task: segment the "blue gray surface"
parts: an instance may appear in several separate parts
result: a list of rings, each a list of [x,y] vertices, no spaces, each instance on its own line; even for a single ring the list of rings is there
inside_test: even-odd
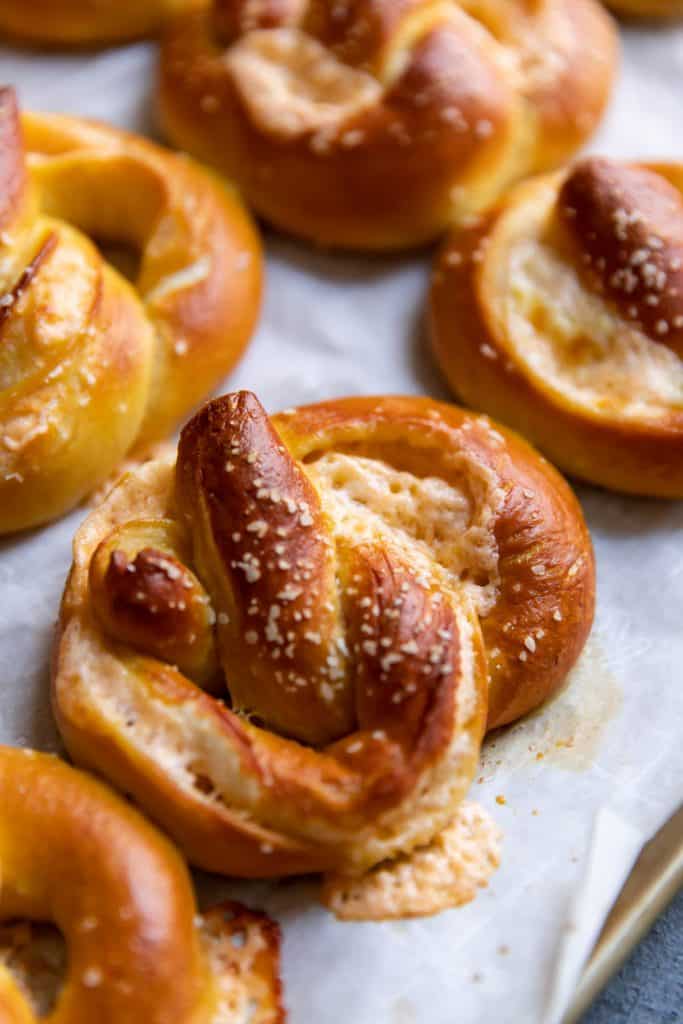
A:
[[[683,890],[656,923],[583,1019],[582,1024],[681,1024],[683,1020]]]

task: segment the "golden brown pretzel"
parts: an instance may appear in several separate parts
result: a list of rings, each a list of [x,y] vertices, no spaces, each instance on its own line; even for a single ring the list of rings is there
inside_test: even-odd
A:
[[[562,682],[581,650],[593,617],[594,567],[589,537],[573,493],[549,465],[514,435],[499,432],[488,420],[424,398],[350,398],[293,410],[269,419],[254,396],[245,392],[215,400],[202,409],[182,432],[174,481],[174,455],[130,473],[86,521],[75,539],[73,568],[64,594],[53,674],[53,706],[70,753],[132,794],[181,844],[193,862],[210,870],[256,877],[334,868],[353,873],[429,842],[451,821],[475,771],[490,688],[489,727],[507,722],[536,706]],[[227,680],[232,709],[197,686],[197,681],[227,701]]]
[[[558,164],[570,156],[594,129],[608,100],[616,61],[616,36],[608,15],[592,0],[346,0],[217,0],[214,8],[178,19],[169,29],[163,44],[160,77],[160,110],[167,134],[176,144],[234,177],[258,212],[282,228],[319,243],[365,249],[388,249],[412,246],[434,237],[451,223],[489,205],[511,180]]]
[[[86,45],[114,43],[158,33],[167,21],[181,13],[200,9],[206,5],[207,0],[29,0],[0,0],[0,35],[34,44],[45,45]]]
[[[4,1024],[30,1024],[47,1018],[51,1024],[122,1024],[208,1024],[241,1019],[251,1000],[257,1024],[279,1024],[283,1021],[278,974],[279,940],[278,927],[263,916],[229,903],[198,915],[188,870],[170,843],[125,802],[102,784],[49,755],[0,746],[0,921],[52,922],[59,928],[68,949],[67,974],[53,1012],[46,1018],[29,998],[31,930],[17,941],[17,929],[4,928],[0,941],[0,1021]]]
[[[679,165],[636,166],[590,157],[563,174],[540,178],[518,186],[478,225],[450,234],[437,261],[431,297],[432,342],[438,359],[454,391],[470,405],[482,409],[520,431],[566,471],[603,486],[634,493],[666,497],[683,497],[683,168]]]
[[[226,374],[240,355],[254,327],[261,291],[261,255],[257,234],[234,194],[201,168],[137,137],[86,121],[52,115],[26,114],[20,122],[13,91],[0,89],[0,533],[38,524],[66,511],[109,474],[135,441],[142,443],[162,437]],[[86,233],[98,242],[121,243],[140,253],[133,285],[106,261]]]

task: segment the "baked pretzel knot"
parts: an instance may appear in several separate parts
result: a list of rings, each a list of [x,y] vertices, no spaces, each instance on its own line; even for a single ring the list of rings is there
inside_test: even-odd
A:
[[[454,219],[459,220],[489,205],[511,180],[565,161],[594,130],[609,98],[616,60],[617,38],[608,14],[593,0],[341,0],[216,0],[213,9],[181,17],[170,26],[163,43],[160,76],[160,109],[167,133],[176,144],[235,178],[257,211],[280,227],[318,243],[364,249],[391,249],[415,245],[436,236]]]
[[[230,902],[198,915],[188,870],[170,843],[131,807],[102,784],[49,755],[0,746],[0,1019],[3,1024],[36,1024],[39,1019],[55,1024],[123,1024],[216,1024],[220,1021],[252,1020],[257,1024],[283,1024],[279,977],[279,929],[265,917]],[[50,922],[58,927],[61,936],[34,922]],[[66,975],[59,991],[60,963]]]
[[[27,114],[20,120],[13,90],[0,89],[0,533],[32,526],[63,513],[106,478],[135,442],[143,443],[164,436],[235,364],[252,332],[260,299],[261,259],[257,235],[236,197],[207,173],[187,161],[141,139],[94,123],[53,115]],[[139,261],[131,272],[132,284],[107,261],[92,242],[125,246]]]
[[[518,429],[564,470],[602,486],[633,493],[664,497],[683,497],[683,165],[636,166],[591,156],[561,174],[541,177],[512,189],[494,212],[473,227],[452,231],[437,260],[431,296],[432,339],[436,354],[453,389],[464,400]]]
[[[593,558],[586,528],[570,490],[551,468],[517,438],[500,433],[486,420],[426,399],[346,399],[268,417],[253,394],[241,392],[212,401],[182,431],[174,480],[173,459],[148,464],[122,481],[85,523],[75,541],[74,566],[64,597],[54,676],[54,702],[60,728],[73,757],[105,774],[134,795],[179,841],[193,862],[211,870],[252,877],[332,869],[356,873],[429,843],[452,822],[475,771],[490,695],[489,726],[507,722],[539,703],[563,680],[587,637],[593,610]]]
[[[85,45],[113,43],[158,33],[169,19],[183,12],[201,9],[209,0],[111,0],[29,0],[0,0],[0,35],[34,44],[64,45]]]

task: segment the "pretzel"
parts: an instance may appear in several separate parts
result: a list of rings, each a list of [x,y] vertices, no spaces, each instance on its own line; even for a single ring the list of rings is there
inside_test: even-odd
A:
[[[137,137],[90,122],[53,115],[25,114],[20,122],[13,90],[0,90],[0,534],[41,523],[66,511],[108,476],[134,443],[143,444],[164,436],[234,365],[252,333],[260,300],[262,258],[256,233],[234,194],[196,166]],[[139,252],[140,265],[131,284],[107,262],[87,235],[97,241],[120,243]]]
[[[632,17],[653,18],[666,17],[679,17],[683,15],[683,0],[607,0],[608,4],[617,14]]]
[[[198,915],[188,870],[170,843],[124,801],[99,782],[49,755],[0,746],[0,921],[16,923],[3,926],[0,938],[0,1019],[3,1024],[32,1024],[42,1018],[52,958],[42,965],[34,925],[16,922],[54,921],[66,943],[68,971],[50,1021],[77,1024],[98,1020],[113,1024],[213,1024],[226,1020],[242,1020],[251,1002],[255,1024],[282,1024],[284,1018],[280,999],[278,927],[265,917],[230,902]],[[33,993],[29,985],[36,974],[43,983]]]
[[[209,870],[254,878],[326,870],[356,875],[375,865],[423,848],[450,824],[472,779],[488,714],[489,728],[510,721],[539,704],[561,684],[582,648],[593,617],[594,565],[589,537],[576,501],[561,477],[520,439],[454,407],[419,398],[349,398],[268,416],[252,393],[240,392],[208,403],[183,429],[178,450],[127,475],[85,522],[75,539],[73,566],[63,599],[53,673],[53,703],[60,731],[72,756],[132,794],[178,841],[193,863]]]
[[[216,0],[214,8],[182,17],[171,25],[162,43],[159,101],[163,125],[174,143],[235,178],[255,209],[278,227],[321,244],[359,249],[398,249],[419,244],[442,232],[453,219],[460,220],[489,205],[510,180],[563,163],[594,130],[608,100],[617,56],[617,38],[608,14],[592,0],[344,0],[334,4],[317,0]]]
[[[181,13],[201,9],[208,0],[29,0],[0,0],[0,36],[40,45],[89,45],[121,42],[158,33],[169,19]]]
[[[520,431],[568,473],[618,491],[664,497],[683,497],[683,167],[676,165],[637,166],[591,157],[559,175],[542,177],[517,187],[479,224],[450,234],[437,261],[431,297],[432,344],[454,393]]]

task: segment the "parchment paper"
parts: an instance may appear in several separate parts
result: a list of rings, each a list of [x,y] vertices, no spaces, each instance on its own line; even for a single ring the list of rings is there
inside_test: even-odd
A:
[[[487,741],[480,777],[471,794],[491,810],[505,832],[502,867],[474,903],[431,919],[385,924],[340,924],[316,904],[313,882],[231,884],[228,891],[277,915],[283,926],[286,998],[292,1024],[468,1024],[493,1019],[502,1024],[553,1024],[560,1019],[590,946],[641,845],[674,810],[682,797],[683,630],[683,504],[627,499],[577,487],[596,543],[599,577],[597,622],[588,649],[568,688],[543,712]],[[411,392],[448,397],[426,350],[423,316],[428,255],[370,260],[336,257],[269,235],[268,291],[261,327],[244,361],[221,390],[243,386],[255,389],[270,410],[345,393]],[[70,560],[70,541],[83,509],[47,529],[0,544],[0,741],[59,749],[48,701],[48,657],[58,600]],[[119,125],[155,134],[151,103],[154,47],[138,45],[97,55],[43,57],[0,49],[0,81],[16,83],[24,106],[101,117]],[[683,27],[626,29],[623,76],[607,120],[592,148],[615,156],[683,158]],[[202,897],[225,891],[225,884],[201,878]]]

